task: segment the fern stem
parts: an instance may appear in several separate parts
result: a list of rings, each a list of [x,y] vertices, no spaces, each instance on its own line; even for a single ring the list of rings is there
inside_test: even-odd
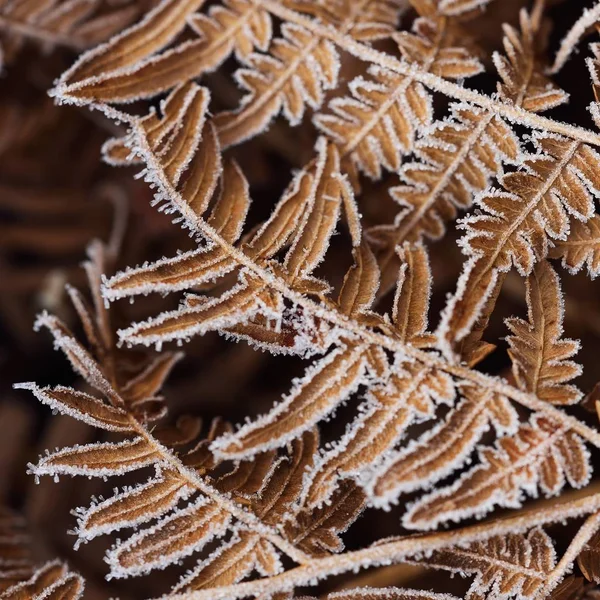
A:
[[[462,529],[399,539],[360,550],[320,559],[314,559],[311,563],[272,577],[249,582],[172,596],[170,600],[234,600],[264,593],[270,594],[300,586],[311,585],[329,576],[370,567],[386,566],[403,561],[408,557],[444,548],[458,544],[462,545],[488,539],[489,537],[526,532],[534,527],[563,521],[568,518],[574,518],[600,510],[600,492],[574,501],[556,504],[548,508],[535,511],[525,511],[520,515],[505,519],[472,526]],[[582,534],[581,540],[592,528],[591,524]]]
[[[254,0],[266,10],[285,21],[293,22],[307,29],[322,38],[330,40],[343,50],[366,62],[373,63],[405,76],[409,76],[434,91],[440,92],[451,98],[480,106],[511,122],[531,128],[553,132],[591,145],[600,146],[600,136],[588,130],[541,116],[514,105],[503,103],[488,96],[448,81],[436,75],[423,71],[417,64],[409,64],[355,40],[350,36],[341,33],[334,28],[319,23],[281,5],[274,0]]]

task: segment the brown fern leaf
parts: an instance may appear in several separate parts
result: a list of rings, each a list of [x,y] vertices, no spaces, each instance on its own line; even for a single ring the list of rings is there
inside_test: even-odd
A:
[[[233,435],[225,436],[214,444],[213,448],[219,455],[231,458],[244,456],[282,445],[303,431],[308,429],[347,399],[358,387],[365,372],[366,364],[366,347],[359,345],[350,345],[335,350],[307,370],[303,379],[299,380],[288,396],[269,413],[251,423],[245,425]]]
[[[455,573],[476,575],[469,591],[469,599],[472,595],[492,593],[494,597],[500,598],[517,597],[525,599],[537,598],[540,589],[544,587],[545,580],[556,564],[556,554],[550,537],[541,529],[535,528],[527,534],[511,534],[499,537],[492,537],[485,541],[433,552],[432,556],[426,558],[423,562],[432,567],[439,569],[447,569]]]
[[[84,588],[84,581],[78,574],[68,571],[67,567],[58,561],[51,561],[38,568],[30,578],[14,585],[5,590],[2,594],[3,600],[20,600],[24,598],[47,598],[53,600],[77,600],[82,597]]]
[[[464,210],[470,206],[474,193],[484,188],[503,162],[516,159],[519,146],[516,138],[510,127],[501,119],[487,111],[474,108],[469,105],[458,104],[451,106],[452,118],[435,123],[430,133],[417,141],[414,153],[420,161],[405,164],[399,172],[405,185],[391,188],[390,194],[405,210],[399,214],[393,226],[378,226],[369,230],[369,238],[379,245],[388,248],[405,240],[414,241],[424,238],[439,239],[445,232],[445,224],[455,218],[459,209]]]
[[[529,423],[521,425],[515,435],[499,438],[495,449],[485,448],[480,450],[481,463],[466,473],[452,485],[436,489],[412,505],[402,521],[407,528],[435,528],[439,523],[451,520],[458,521],[467,516],[487,514],[494,506],[516,507],[521,505],[524,492],[537,496],[538,489],[548,496],[558,494],[567,481],[574,487],[583,487],[590,479],[589,455],[578,435],[538,415],[534,415]]]
[[[415,136],[418,129],[430,123],[432,117],[431,98],[422,85],[409,76],[403,76],[374,65],[367,70],[368,78],[360,76],[349,83],[350,94],[345,97],[337,97],[331,100],[328,113],[319,113],[313,118],[317,127],[336,142],[344,159],[345,168],[351,173],[356,169],[375,179],[380,179],[383,168],[394,171],[400,167],[401,157],[412,149]],[[478,73],[484,69],[477,59],[464,47],[456,46],[459,33],[446,18],[436,15],[435,19],[418,18],[413,27],[415,33],[401,32],[394,35],[404,59],[442,77],[451,79],[468,77]]]
[[[296,125],[301,121],[307,105],[315,109],[322,105],[325,90],[336,87],[339,67],[338,55],[332,43],[315,37],[308,31],[293,23],[283,23],[282,28],[282,37],[273,40],[269,54],[251,54],[247,60],[249,67],[236,71],[236,81],[247,92],[238,111],[220,113],[213,119],[219,134],[220,143],[224,148],[241,142],[263,131],[271,120],[281,111],[292,125]]]
[[[585,548],[582,550],[577,559],[577,563],[581,571],[587,580],[596,584],[600,583],[600,562],[598,553],[599,553],[600,536],[597,532],[589,541]]]
[[[548,257],[553,258],[561,258],[562,265],[572,274],[578,273],[585,265],[591,278],[595,278],[600,272],[600,218],[597,214],[586,222],[573,221],[566,239],[553,241],[553,247],[549,248]]]
[[[183,4],[166,0],[142,21],[108,43],[84,55],[61,79],[55,91],[64,100],[77,103],[101,100],[105,102],[125,102],[142,97],[146,98],[191,81],[204,73],[214,70],[234,51],[239,60],[245,61],[255,47],[266,51],[271,37],[271,21],[268,13],[249,0],[226,0],[222,5],[212,6],[206,15],[194,12],[203,5],[204,0],[194,0]],[[160,51],[183,32],[187,24],[195,32],[196,38],[184,41],[161,52]]]
[[[370,477],[366,489],[371,501],[379,505],[386,505],[397,499],[400,494],[412,491],[432,484],[443,478],[463,465],[492,422],[500,435],[517,430],[518,420],[516,412],[505,399],[490,392],[484,392],[465,385],[461,390],[465,398],[446,417],[418,439],[399,451],[388,453],[384,462]]]
[[[594,211],[593,200],[600,188],[596,170],[600,164],[600,157],[591,147],[556,136],[540,133],[533,139],[539,153],[527,156],[522,170],[503,175],[500,179],[503,190],[490,189],[479,198],[477,203],[482,212],[465,220],[464,252],[471,258],[465,267],[458,284],[456,293],[449,301],[439,329],[440,342],[445,351],[451,356],[453,347],[467,337],[498,282],[498,277],[514,266],[524,276],[530,274],[535,264],[548,256],[549,239],[565,239],[569,231],[570,217],[583,221],[590,219]]]
[[[346,530],[349,525],[357,518],[364,506],[364,493],[352,481],[344,481],[339,484],[333,495],[329,498],[328,503],[319,507],[305,508],[295,513],[293,520],[288,520],[285,525],[286,535],[293,543],[313,557],[322,557],[334,552],[341,552],[344,547],[338,535]]]
[[[538,398],[556,404],[573,404],[581,398],[581,392],[574,386],[566,383],[581,373],[581,366],[569,360],[579,349],[579,342],[562,337],[563,311],[561,291],[558,276],[547,261],[537,264],[532,273],[526,280],[527,288],[528,322],[518,318],[507,319],[506,323],[512,334],[506,338],[510,347],[508,351],[513,363],[513,375],[521,388],[536,394]]]
[[[392,312],[392,320],[395,332],[403,342],[419,347],[423,347],[432,344],[435,338],[427,331],[429,302],[432,284],[432,279],[427,252],[424,246],[420,244],[413,245],[406,243],[396,251],[401,262]]]
[[[315,464],[315,474],[308,492],[308,504],[319,505],[328,499],[341,479],[355,477],[370,495],[371,471],[387,456],[393,455],[392,449],[411,424],[433,418],[435,411],[435,405],[440,403],[451,404],[456,393],[452,380],[444,374],[431,369],[409,365],[394,369],[394,373],[386,384],[371,389],[364,404],[359,407],[360,415],[347,429],[343,437],[328,450],[322,454]]]
[[[80,85],[88,78],[94,79],[115,71],[131,66],[167,45],[174,39],[185,24],[187,17],[201,6],[205,0],[190,0],[184,3],[178,3],[171,0],[163,0],[154,10],[147,14],[143,20],[126,30],[123,34],[83,55],[61,78],[61,84],[65,85],[69,82],[76,82],[75,86]]]
[[[12,62],[26,40],[34,40],[47,49],[62,46],[80,50],[91,47],[109,38],[128,26],[143,12],[145,2],[124,2],[113,6],[103,0],[52,0],[45,2],[31,2],[27,0],[17,0],[13,2],[3,2],[0,8],[0,43],[2,47],[3,59],[6,63]]]

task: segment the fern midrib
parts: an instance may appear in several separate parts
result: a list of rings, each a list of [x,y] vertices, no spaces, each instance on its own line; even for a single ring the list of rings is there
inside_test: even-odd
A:
[[[596,251],[591,248],[591,246],[600,246],[600,236],[596,238],[592,238],[588,240],[567,240],[558,242],[557,246],[561,247],[565,246],[569,247],[570,246],[576,247],[581,246],[590,246],[590,251]]]
[[[540,295],[539,301],[541,305],[539,312],[540,314],[540,333],[539,337],[540,345],[540,351],[536,353],[536,362],[533,375],[533,392],[537,394],[542,367],[546,361],[546,318],[542,300],[541,297],[542,292],[541,285],[536,272],[535,269],[531,276],[536,279],[537,285]],[[534,331],[538,328],[532,322],[531,326]],[[553,362],[549,362],[549,364],[553,364]]]
[[[187,594],[171,596],[171,600],[235,600],[262,593],[290,589],[314,583],[334,573],[338,574],[349,571],[401,562],[407,557],[468,543],[487,540],[492,536],[499,536],[529,531],[534,527],[559,522],[591,513],[600,509],[600,492],[576,500],[555,504],[548,508],[543,508],[536,511],[524,511],[520,515],[481,524],[471,525],[455,531],[446,531],[407,537],[401,539],[338,555],[312,559],[310,563],[271,577]],[[558,571],[560,563],[553,571]]]

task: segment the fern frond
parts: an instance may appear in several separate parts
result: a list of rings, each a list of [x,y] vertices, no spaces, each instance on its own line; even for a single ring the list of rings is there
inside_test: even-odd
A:
[[[367,70],[368,79],[360,75],[349,83],[350,94],[345,97],[337,97],[329,102],[329,113],[321,112],[314,116],[315,125],[339,145],[347,170],[352,173],[356,169],[375,179],[380,179],[383,168],[394,171],[400,167],[401,157],[412,150],[417,130],[429,124],[432,117],[432,99],[422,85],[409,76],[403,76],[374,65]],[[400,32],[394,36],[405,61],[445,78],[456,79],[475,75],[483,70],[482,65],[465,47],[455,45],[460,32],[441,14],[433,14],[430,19],[419,18],[413,26],[414,33]]]
[[[469,590],[469,597],[491,593],[498,598],[518,597],[525,599],[535,599],[548,574],[556,565],[556,555],[551,538],[540,528],[534,528],[527,535],[516,534],[499,537],[492,537],[483,542],[477,542],[463,548],[457,547],[435,552],[423,561],[428,565],[437,568],[446,569],[462,575],[475,574],[476,576]]]
[[[236,71],[236,81],[246,92],[239,110],[217,114],[214,121],[219,133],[219,139],[224,148],[250,138],[264,130],[270,121],[281,111],[292,126],[301,121],[307,105],[314,109],[318,108],[324,100],[324,91],[336,87],[339,68],[339,58],[334,46],[329,41],[317,39],[308,31],[292,23],[283,23],[282,28],[282,37],[274,39],[269,54],[253,54],[248,57],[249,67]]]
[[[385,505],[398,498],[399,494],[428,486],[447,476],[463,465],[492,423],[499,434],[505,434],[516,430],[518,423],[518,417],[513,407],[502,397],[465,386],[461,391],[465,398],[442,420],[420,437],[399,451],[387,453],[385,461],[369,475],[366,488],[371,501],[379,505]]]
[[[589,275],[594,279],[600,272],[600,219],[599,215],[594,215],[587,222],[577,221],[572,222],[566,239],[553,241],[553,246],[549,250],[549,258],[561,258],[562,265],[572,274],[578,273],[585,265]]]
[[[450,520],[457,521],[471,515],[484,515],[495,506],[517,507],[521,505],[525,493],[536,496],[539,489],[547,496],[558,494],[567,482],[574,487],[582,487],[589,481],[590,473],[589,455],[579,437],[542,417],[534,415],[528,424],[521,425],[515,436],[506,436],[499,439],[495,449],[485,448],[480,451],[481,463],[466,473],[452,485],[436,489],[413,504],[404,517],[403,522],[407,528],[434,528],[441,522]]]
[[[546,134],[539,134],[533,138],[538,153],[526,156],[521,170],[503,175],[500,179],[502,189],[491,189],[482,194],[476,202],[482,213],[467,218],[464,222],[463,250],[470,258],[464,268],[455,294],[448,302],[439,331],[441,343],[447,353],[452,355],[452,348],[468,336],[484,305],[497,284],[498,278],[513,267],[523,276],[530,274],[535,264],[548,255],[549,239],[566,240],[572,218],[586,222],[594,213],[593,199],[599,195],[600,185],[596,172],[600,162],[600,156],[589,146]]]

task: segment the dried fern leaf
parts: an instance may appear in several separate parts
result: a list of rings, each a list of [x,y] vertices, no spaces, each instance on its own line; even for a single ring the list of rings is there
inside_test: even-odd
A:
[[[403,342],[419,347],[425,346],[434,342],[435,337],[427,332],[429,303],[432,285],[432,279],[427,252],[424,246],[420,244],[412,245],[406,242],[397,252],[401,264],[398,276],[392,314],[392,319],[396,333]]]
[[[157,263],[124,271],[110,279],[106,282],[103,293],[108,300],[114,300],[125,297],[134,296],[151,292],[169,292],[187,289],[209,282],[214,281],[237,267],[235,261],[224,253],[221,248],[214,247],[207,250],[203,248],[187,252],[170,259],[164,259]]]
[[[90,540],[100,535],[108,534],[125,527],[133,527],[162,515],[176,506],[180,499],[185,498],[189,491],[181,477],[172,470],[165,469],[157,472],[156,477],[143,484],[116,494],[108,499],[93,505],[87,509],[79,509],[78,514],[77,535],[82,540]]]
[[[315,125],[336,142],[349,170],[359,169],[373,179],[379,179],[383,169],[395,171],[400,167],[401,157],[412,149],[415,136],[418,129],[430,123],[432,116],[431,98],[422,85],[409,76],[404,76],[372,64],[367,71],[368,78],[360,76],[349,82],[349,96],[335,98],[330,101],[328,113],[318,113],[314,118]],[[454,46],[456,37],[448,20],[436,15],[436,19],[417,19],[413,27],[414,33],[402,32],[396,33],[394,37],[405,60],[442,77],[462,78],[478,74],[484,68],[464,47]]]
[[[255,568],[264,576],[274,575],[281,569],[277,555],[271,556],[272,562],[265,560],[265,555],[272,554],[272,550],[261,548],[261,542],[260,537],[247,531],[242,531],[229,542],[225,544],[203,561],[180,581],[173,591],[178,592],[215,588],[222,586],[231,585],[243,579]]]
[[[337,222],[344,196],[351,196],[352,193],[347,182],[340,174],[339,154],[334,145],[327,142],[321,137],[317,145],[318,157],[313,166],[308,168],[313,181],[304,215],[284,261],[284,265],[292,278],[308,276],[322,260]]]
[[[585,265],[591,278],[595,278],[600,272],[600,218],[597,214],[586,222],[573,221],[566,239],[553,241],[553,247],[549,249],[548,256],[552,258],[561,258],[562,265],[572,274],[578,273]]]
[[[108,74],[130,67],[140,60],[168,45],[179,33],[184,26],[188,17],[203,4],[205,0],[188,0],[182,3],[171,0],[163,0],[159,5],[146,15],[144,19],[118,35],[108,42],[99,46],[82,56],[61,78],[62,85],[73,82],[76,90],[82,86],[89,77],[93,82],[97,78],[103,79]]]
[[[519,13],[521,35],[512,27],[508,25],[503,25],[505,56],[497,52],[492,57],[497,70],[502,80],[498,85],[498,91],[505,98],[522,105],[524,109],[534,112],[543,111],[563,103],[568,99],[568,95],[554,84],[545,74],[545,70],[543,65],[536,54],[536,37],[540,25],[523,10]]]
[[[308,203],[313,196],[314,180],[313,174],[306,170],[302,170],[298,175],[294,177],[290,184],[275,206],[268,219],[260,228],[244,248],[245,252],[250,256],[257,259],[270,258],[277,254],[282,248],[286,246],[295,232],[299,222],[306,210]]]
[[[307,105],[316,110],[323,102],[324,90],[336,87],[339,67],[338,55],[332,43],[315,37],[308,31],[292,23],[283,23],[282,28],[282,37],[273,40],[269,54],[251,54],[247,59],[249,67],[236,71],[236,81],[247,92],[238,111],[220,113],[213,119],[219,134],[219,141],[223,148],[242,142],[261,132],[281,110],[292,126],[301,121]]]
[[[468,595],[493,593],[498,598],[518,597],[525,599],[537,598],[539,590],[543,587],[548,575],[556,565],[556,556],[552,541],[548,535],[540,528],[534,528],[527,534],[511,534],[499,537],[492,537],[485,541],[473,543],[463,547],[456,547],[434,552],[431,557],[426,558],[423,562],[437,569],[447,569],[455,573],[476,575]]]
[[[298,381],[290,394],[269,413],[242,427],[234,435],[225,436],[213,444],[213,448],[219,456],[234,457],[248,456],[263,450],[280,446],[312,427],[319,420],[332,411],[358,387],[365,369],[365,347],[350,345],[335,350],[307,370],[304,377]]]
[[[373,227],[369,232],[369,237],[387,248],[401,243],[405,240],[414,241],[425,237],[434,240],[439,239],[445,232],[445,223],[455,218],[459,209],[464,210],[470,206],[474,193],[484,188],[503,162],[515,159],[519,148],[518,142],[512,130],[504,121],[488,111],[462,104],[451,105],[451,118],[434,123],[429,134],[416,141],[415,154],[419,161],[403,165],[400,172],[404,185],[391,188],[390,195],[404,209],[398,216],[394,225]]]
[[[589,594],[590,589],[586,589],[585,580],[584,578],[571,575],[567,577],[555,588],[550,596],[551,600],[595,600],[593,591]]]
[[[56,93],[70,102],[88,102],[92,100],[100,100],[107,103],[128,102],[142,97],[147,98],[195,79],[204,73],[214,71],[233,51],[240,60],[245,62],[253,49],[267,50],[271,37],[271,16],[257,4],[247,0],[225,0],[222,5],[211,6],[207,14],[196,13],[204,1],[192,2],[186,7],[165,3],[161,11],[147,21],[142,30],[147,39],[158,38],[152,43],[139,43],[141,24],[130,28],[124,35],[123,42],[115,38],[103,49],[102,55],[91,52],[81,58],[82,67],[75,67],[63,76],[56,89]],[[173,40],[182,33],[187,24],[198,37],[184,41],[162,52],[165,39]],[[126,64],[111,60],[114,55],[134,47],[136,52]]]
[[[600,540],[600,536],[597,532],[589,541],[587,545],[577,557],[577,564],[585,577],[589,581],[598,584],[600,581],[600,563],[598,555],[598,547]]]
[[[82,597],[84,589],[84,581],[78,574],[68,571],[65,565],[57,561],[51,561],[38,568],[30,579],[16,584],[2,593],[3,600],[21,600],[25,598],[47,598],[51,600],[78,600]]]
[[[38,400],[63,414],[67,414],[96,427],[112,431],[131,431],[131,423],[128,415],[124,410],[109,405],[95,397],[63,386],[40,388],[32,383],[27,384],[19,384],[17,389],[29,389]]]
[[[346,273],[337,303],[343,313],[351,317],[355,317],[371,307],[375,297],[379,283],[379,270],[374,256],[367,242],[363,240],[359,248],[354,249],[355,264]]]
[[[253,499],[252,506],[254,512],[266,523],[274,525],[282,521],[282,517],[295,510],[300,496],[305,486],[306,472],[312,467],[319,443],[319,438],[317,432],[309,430],[291,443],[288,457],[273,469],[265,485],[261,487],[259,496]]]
[[[574,487],[582,487],[589,481],[591,470],[588,453],[580,437],[541,416],[534,416],[528,424],[521,425],[515,436],[500,437],[495,448],[484,448],[480,450],[481,463],[466,473],[452,485],[435,490],[416,502],[405,515],[403,522],[408,528],[430,529],[445,521],[451,520],[458,521],[469,516],[486,514],[495,506],[517,507],[521,505],[524,493],[537,495],[538,489],[548,496],[558,494],[567,481]]]
[[[389,454],[381,467],[376,470],[367,490],[371,499],[378,504],[385,504],[395,499],[401,494],[425,487],[435,483],[463,465],[492,422],[500,433],[504,433],[516,430],[518,419],[517,414],[507,401],[491,393],[464,386],[463,390],[464,398],[446,417],[418,439],[398,452]]]
[[[295,545],[303,550],[311,557],[321,557],[333,552],[341,552],[344,547],[338,534],[344,532],[363,510],[365,497],[361,489],[353,482],[347,480],[340,483],[336,490],[327,503],[319,507],[305,508],[297,512],[293,520],[287,520],[284,526],[287,538]]]
[[[164,342],[177,339],[188,339],[193,335],[202,335],[209,331],[224,330],[241,323],[245,323],[261,311],[260,294],[263,288],[259,282],[250,280],[246,283],[241,283],[235,286],[220,296],[210,299],[198,296],[188,296],[180,308],[173,311],[167,312],[143,322],[137,323],[123,330],[119,331],[119,335],[132,343],[161,346]]]
[[[199,550],[213,539],[222,535],[227,531],[230,516],[217,505],[201,498],[182,509],[178,509],[160,520],[154,525],[130,537],[126,542],[120,543],[108,552],[107,560],[115,576],[124,577],[146,573],[156,568],[164,568],[176,561]]]
[[[66,448],[47,455],[41,458],[37,465],[30,465],[31,472],[37,476],[66,474],[71,475],[81,475],[101,477],[134,471],[157,462],[161,457],[147,441],[140,437],[117,443],[106,442]]]
[[[581,393],[575,386],[565,383],[581,374],[582,367],[569,359],[579,350],[579,342],[562,337],[563,313],[562,298],[558,276],[547,261],[543,261],[537,265],[526,281],[527,287],[528,322],[518,318],[507,319],[506,323],[512,334],[507,339],[509,346],[509,354],[513,363],[513,375],[521,388],[536,394],[538,398],[556,404],[573,404],[581,398]]]
[[[444,374],[431,369],[406,366],[402,372],[396,372],[386,384],[372,388],[367,397],[367,402],[359,408],[360,416],[349,425],[343,437],[319,457],[315,465],[315,471],[308,493],[308,504],[318,505],[327,500],[334,490],[340,479],[358,476],[362,486],[369,492],[368,483],[372,477],[370,472],[391,450],[411,424],[433,417],[436,403],[452,403],[455,394],[454,385],[451,379]]]

